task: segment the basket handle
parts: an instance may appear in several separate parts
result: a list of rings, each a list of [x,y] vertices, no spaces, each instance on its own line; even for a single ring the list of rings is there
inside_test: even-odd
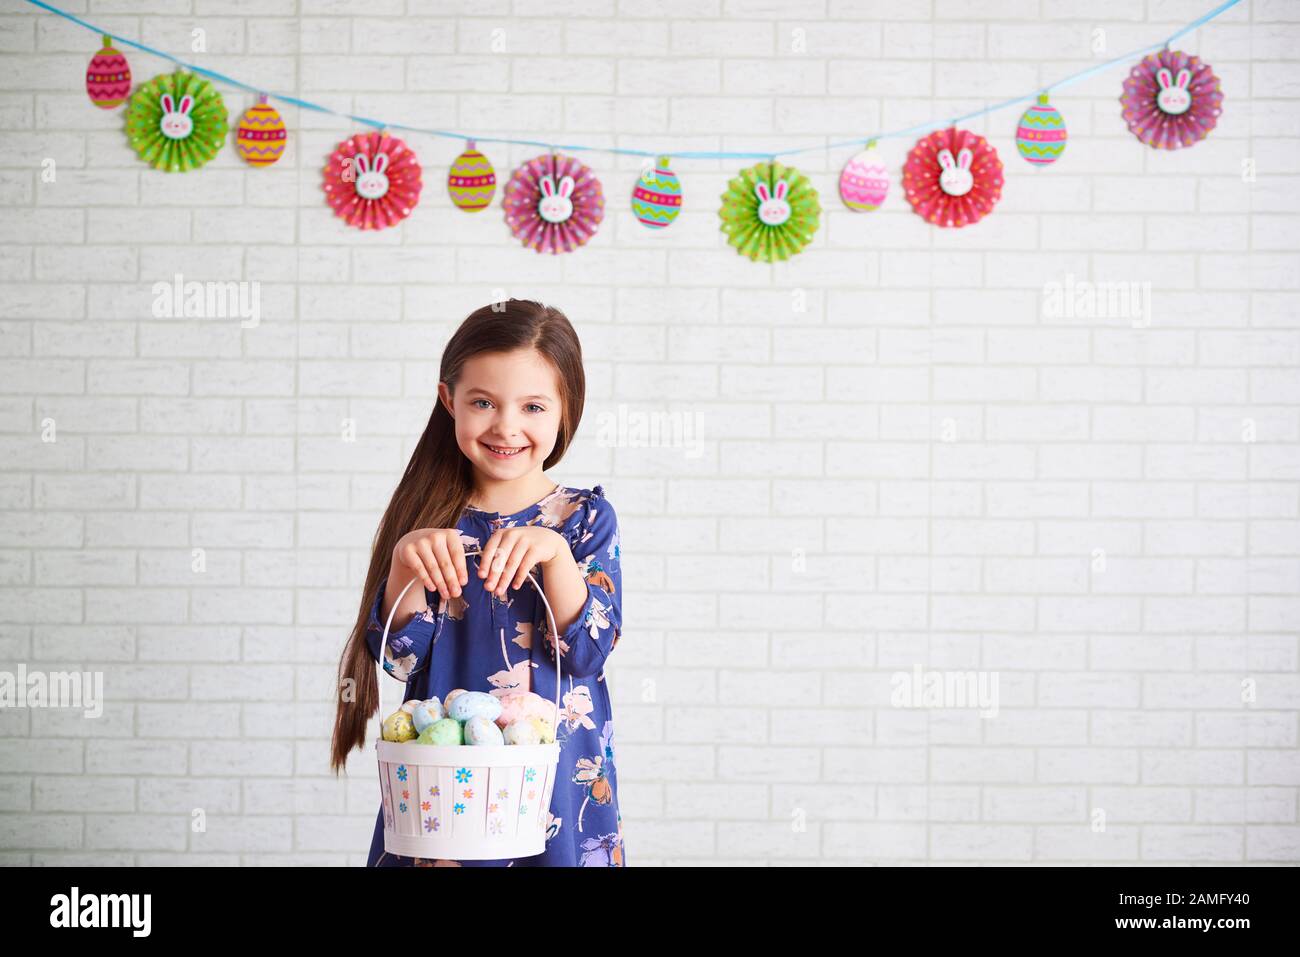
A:
[[[551,607],[545,595],[544,591],[530,571],[525,574],[545,606],[551,629],[556,641],[555,656],[556,661],[555,732],[558,736],[560,712],[560,693],[562,685],[559,643],[559,630]],[[421,578],[417,573],[400,592],[388,614],[380,644],[380,659],[377,663],[380,671],[381,680],[379,685],[380,715],[381,725],[385,718],[382,707],[382,677],[384,673],[383,660],[392,621],[404,595]],[[472,547],[463,550],[465,555],[481,555],[481,549]],[[410,676],[404,684],[409,686]],[[531,686],[531,666],[530,668],[530,688]]]

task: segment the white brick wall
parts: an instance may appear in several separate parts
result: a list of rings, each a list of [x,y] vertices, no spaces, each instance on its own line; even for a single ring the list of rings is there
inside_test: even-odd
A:
[[[626,635],[611,663],[621,801],[629,864],[1300,862],[1300,280],[1300,3],[1249,0],[1177,45],[1210,61],[1225,84],[1225,111],[1208,141],[1171,156],[1138,144],[1119,119],[1120,67],[1055,94],[1073,137],[1057,167],[1034,171],[1014,153],[1015,108],[966,125],[992,139],[1009,173],[993,217],[966,230],[935,230],[907,209],[896,179],[886,209],[864,217],[839,204],[836,177],[852,149],[816,150],[791,161],[814,178],[827,212],[812,247],[789,264],[750,264],[718,233],[717,198],[743,161],[677,161],[687,206],[672,229],[652,235],[627,209],[637,160],[584,152],[605,183],[609,216],[587,249],[552,259],[521,248],[494,210],[471,217],[452,209],[442,182],[461,142],[413,134],[427,181],[420,208],[402,227],[371,236],[338,226],[319,192],[328,150],[355,126],[280,105],[291,132],[286,157],[272,170],[247,170],[229,146],[201,173],[168,176],[145,167],[127,146],[120,113],[90,107],[81,80],[99,37],[15,0],[0,8],[0,667],[104,672],[106,703],[97,721],[65,709],[0,709],[0,861],[9,864],[363,864],[377,807],[369,753],[355,753],[345,781],[326,773],[333,670],[356,604],[374,525],[429,410],[442,343],[463,314],[504,292],[560,304],[585,342],[590,395],[584,428],[557,481],[606,487],[624,522]],[[587,0],[374,0],[363,12],[338,0],[65,0],[91,22],[240,78],[358,113],[491,135],[677,151],[815,146],[974,110],[1170,35],[1213,0]],[[154,318],[152,285],[184,279],[260,282],[262,320]],[[917,668],[998,679],[998,713],[893,707],[890,677]],[[1047,283],[1149,283],[1150,327],[1117,316],[1044,315]],[[597,442],[600,415],[690,413],[702,453]],[[484,144],[502,180],[536,148]],[[171,67],[125,48],[138,82]],[[897,168],[912,141],[881,144]],[[189,53],[193,29],[206,30],[207,52]],[[222,90],[236,117],[252,98]]]

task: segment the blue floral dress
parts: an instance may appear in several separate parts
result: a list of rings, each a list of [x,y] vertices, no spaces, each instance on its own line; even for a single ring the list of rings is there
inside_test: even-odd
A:
[[[457,525],[464,546],[481,548],[497,528],[540,524],[563,535],[588,586],[588,600],[572,625],[560,637],[561,672],[560,717],[556,738],[561,747],[544,851],[536,856],[514,859],[449,861],[406,857],[386,852],[383,839],[383,807],[379,808],[367,866],[622,866],[626,864],[617,796],[611,703],[604,674],[605,661],[617,643],[621,632],[621,579],[618,518],[600,486],[587,490],[558,486],[548,496],[518,513],[503,515],[466,506]],[[389,634],[382,658],[385,672],[406,684],[405,699],[443,698],[452,689],[484,691],[500,696],[519,690],[531,690],[553,703],[556,689],[555,651],[544,606],[531,582],[509,589],[503,602],[487,591],[478,574],[478,555],[466,555],[467,586],[444,604],[439,593],[425,590],[429,607]],[[366,636],[372,656],[379,662],[384,623],[379,615],[388,580],[385,576],[372,600]],[[544,585],[541,566],[533,567],[531,575]]]

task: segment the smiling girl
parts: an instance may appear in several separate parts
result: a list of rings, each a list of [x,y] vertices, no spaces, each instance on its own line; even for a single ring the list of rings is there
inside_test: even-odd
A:
[[[378,812],[367,866],[625,866],[614,762],[612,710],[603,668],[620,635],[622,597],[618,518],[599,484],[589,490],[558,485],[543,474],[564,456],[581,419],[586,391],[580,343],[568,319],[558,310],[530,300],[512,300],[479,308],[465,319],[446,345],[441,363],[437,403],[378,527],[359,614],[340,664],[340,687],[355,689],[338,700],[331,763],[338,772],[353,749],[365,747],[367,722],[380,706],[375,663],[406,686],[405,699],[444,698],[451,689],[486,690],[499,697],[524,689],[555,701],[555,654],[560,654],[561,690],[556,739],[561,748],[544,852],[534,857],[496,860],[434,861],[388,854],[383,848],[383,809]],[[526,576],[531,569],[550,603],[560,635],[551,635],[543,604]],[[425,587],[409,589],[396,608],[386,647],[380,648],[384,623],[400,593],[413,578]],[[407,813],[421,813],[425,830],[442,826],[413,798]]]

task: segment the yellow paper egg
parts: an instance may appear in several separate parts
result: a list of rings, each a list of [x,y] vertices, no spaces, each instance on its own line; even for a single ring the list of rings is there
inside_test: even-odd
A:
[[[236,133],[236,147],[239,154],[250,166],[263,167],[273,164],[284,154],[287,138],[286,128],[278,112],[266,102],[266,96],[261,96],[258,103],[250,107],[240,119]]]
[[[474,141],[469,140],[466,149],[452,164],[448,177],[448,190],[454,205],[467,212],[473,212],[488,208],[493,198],[496,187],[495,171],[487,157],[476,149]]]

